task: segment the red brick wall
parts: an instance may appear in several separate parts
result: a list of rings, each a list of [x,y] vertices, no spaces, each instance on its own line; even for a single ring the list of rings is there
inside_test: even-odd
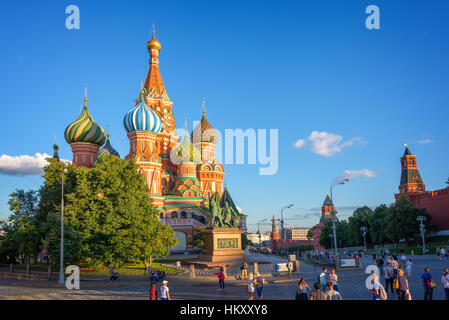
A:
[[[440,230],[449,230],[449,188],[445,188],[447,189],[443,189],[421,193],[396,194],[395,197],[397,199],[403,195],[407,196],[408,200],[412,202],[416,206],[420,208],[425,208],[432,217],[432,224],[436,226]]]

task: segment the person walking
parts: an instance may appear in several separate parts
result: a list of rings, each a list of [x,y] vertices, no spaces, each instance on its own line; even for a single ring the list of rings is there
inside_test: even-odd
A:
[[[335,269],[332,269],[330,274],[329,277],[330,282],[333,284],[333,290],[339,292],[338,283],[338,277]]]
[[[151,282],[151,284],[149,292],[149,299],[152,300],[157,300],[157,290],[154,282]]]
[[[399,264],[397,261],[397,257],[395,256],[393,256],[391,260],[391,263],[393,268],[394,274],[394,278],[396,278],[398,274]]]
[[[406,293],[409,293],[409,286],[408,281],[405,275],[403,270],[399,270],[398,273],[398,279],[397,277],[398,285],[397,292],[398,300],[405,300],[406,296]]]
[[[440,256],[442,261],[446,260],[445,259],[445,253],[446,253],[444,248],[441,248],[440,251]]]
[[[319,282],[323,291],[326,291],[327,285],[327,273],[328,269],[325,267],[322,272],[319,276]]]
[[[380,284],[378,278],[378,277],[375,273],[372,277],[371,283],[373,283],[373,288],[368,290],[369,293],[372,293],[372,300],[380,300]]]
[[[170,300],[170,298],[169,289],[167,285],[168,281],[166,280],[164,280],[162,286],[160,288],[160,300]]]
[[[390,286],[391,293],[394,293],[393,285],[394,277],[394,270],[390,261],[388,264],[387,262],[387,266],[384,270],[385,288],[386,292],[388,292]]]
[[[241,276],[242,280],[245,280],[247,277],[247,272],[248,266],[246,262],[244,262],[241,266]]]
[[[449,300],[449,269],[445,269],[442,276],[441,281],[442,282],[445,294],[445,300]]]
[[[421,281],[424,292],[424,300],[433,300],[433,290],[436,285],[434,281],[430,272],[430,268],[426,267],[425,269],[424,267],[424,272],[421,277]]]
[[[248,293],[249,295],[248,300],[253,300],[253,297],[255,289],[255,284],[256,280],[255,279],[251,279],[253,280],[248,283]]]
[[[218,274],[219,286],[219,290],[221,290],[225,289],[225,281],[224,283],[225,278],[224,271],[223,267],[221,267],[219,272]]]
[[[316,282],[314,285],[315,290],[311,292],[310,296],[310,300],[327,300],[327,296],[326,291],[325,293],[323,289],[322,291],[322,285],[321,287],[320,283]]]
[[[263,300],[263,295],[264,279],[258,272],[255,279],[256,281],[256,290],[258,297],[259,300]]]
[[[287,264],[287,266],[290,279],[291,278],[293,270],[293,265],[292,261],[289,260]]]
[[[441,260],[440,253],[440,247],[437,247],[436,250],[436,254],[439,259],[440,260]]]
[[[406,270],[408,279],[410,279],[412,274],[412,270],[413,264],[411,259],[409,258],[407,262],[406,263]]]
[[[383,275],[384,263],[383,255],[381,255],[378,260],[378,264],[377,265],[379,269],[381,275],[382,273]]]
[[[334,290],[334,286],[332,282],[328,282],[327,287],[328,285],[328,291],[326,292],[327,296],[327,300],[342,300],[342,296],[341,295],[338,291]]]
[[[296,300],[308,300],[308,298],[307,291],[311,291],[311,290],[307,283],[306,283],[304,278],[301,278],[298,283],[297,287]]]

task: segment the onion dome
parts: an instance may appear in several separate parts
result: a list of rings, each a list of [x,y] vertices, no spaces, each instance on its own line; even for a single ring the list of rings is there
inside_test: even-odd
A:
[[[182,142],[177,149],[176,152],[177,157],[179,162],[193,162],[198,164],[201,163],[201,155],[198,149],[192,144],[188,138],[188,135],[186,130],[186,134]]]
[[[161,44],[156,40],[155,36],[155,32],[153,29],[153,38],[147,42],[147,48],[150,52],[151,49],[155,49],[159,51],[161,50]]]
[[[216,143],[218,140],[218,135],[217,131],[213,128],[205,117],[204,100],[203,101],[203,115],[201,120],[200,123],[196,126],[192,132],[191,137],[191,141],[194,143],[203,142]]]
[[[125,129],[128,133],[136,131],[147,131],[152,132],[158,134],[161,129],[161,122],[160,117],[147,106],[144,100],[144,90],[141,90],[139,103],[125,115],[124,120],[124,125]]]
[[[111,146],[110,142],[109,135],[107,135],[106,142],[104,146],[98,151],[97,155],[97,159],[107,156],[113,155],[114,156],[120,157],[118,152]]]
[[[65,137],[66,141],[70,144],[75,143],[91,143],[96,145],[101,146],[105,143],[105,133],[103,129],[94,121],[89,112],[87,106],[87,96],[84,99],[84,107],[82,112],[75,122],[74,122],[67,127],[65,131]]]

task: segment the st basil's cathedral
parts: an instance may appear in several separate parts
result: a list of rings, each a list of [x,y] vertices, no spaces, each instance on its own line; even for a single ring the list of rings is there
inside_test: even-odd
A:
[[[162,47],[153,30],[153,38],[146,44],[150,56],[148,73],[135,105],[124,115],[123,124],[129,140],[130,149],[124,159],[135,159],[139,172],[144,176],[148,189],[149,196],[158,210],[161,223],[171,225],[180,244],[171,251],[186,251],[194,249],[192,243],[192,233],[201,227],[210,225],[209,200],[217,191],[221,198],[227,202],[240,217],[240,229],[246,232],[246,215],[240,213],[233,201],[225,184],[223,189],[224,172],[223,167],[215,158],[215,148],[219,135],[207,120],[203,104],[203,114],[200,122],[189,135],[186,127],[183,141],[177,136],[173,110],[173,104],[168,95],[161,77],[159,67],[159,55]],[[118,152],[112,147],[110,139],[101,126],[94,121],[88,110],[87,98],[85,94],[84,107],[80,116],[66,128],[64,136],[67,142],[71,147],[73,155],[73,163],[78,166],[93,167],[98,158],[108,156],[120,157]]]

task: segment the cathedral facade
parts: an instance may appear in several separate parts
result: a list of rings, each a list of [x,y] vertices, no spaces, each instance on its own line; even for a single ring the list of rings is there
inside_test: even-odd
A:
[[[162,223],[172,227],[180,244],[172,251],[184,251],[193,249],[191,233],[203,226],[210,226],[209,200],[216,192],[237,211],[240,218],[240,229],[246,232],[246,215],[240,213],[232,200],[226,185],[223,189],[224,171],[223,167],[215,158],[215,149],[219,135],[206,118],[203,101],[203,114],[200,122],[189,135],[186,129],[183,140],[177,135],[172,102],[167,93],[159,69],[159,57],[161,46],[153,30],[153,38],[146,43],[149,54],[149,69],[136,102],[124,116],[123,125],[129,140],[129,151],[124,159],[135,159],[139,172],[144,176],[148,189],[148,194],[159,211],[159,218]],[[112,147],[109,137],[93,119],[88,110],[87,98],[85,94],[83,111],[79,117],[65,129],[65,138],[71,147],[73,155],[73,163],[80,166],[93,167],[98,158],[108,156],[119,156],[118,152]]]

